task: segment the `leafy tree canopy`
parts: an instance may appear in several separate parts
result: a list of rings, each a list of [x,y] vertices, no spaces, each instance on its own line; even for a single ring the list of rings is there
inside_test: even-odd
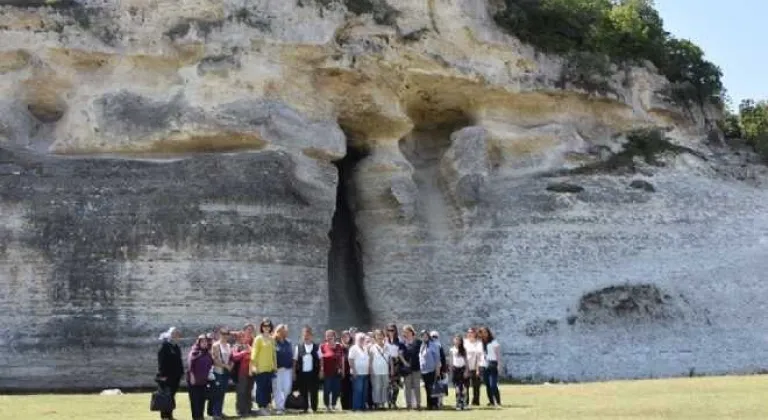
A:
[[[756,101],[748,99],[742,101],[738,108],[738,113],[727,112],[725,118],[721,123],[721,128],[727,138],[742,138],[749,144],[762,156],[768,161],[768,100]]]
[[[652,0],[504,0],[505,7],[494,16],[497,23],[508,32],[544,51],[563,54],[580,51],[607,55],[615,60],[626,62],[649,60],[671,81],[673,98],[683,102],[694,101],[701,102],[710,101],[721,104],[724,91],[721,79],[722,73],[716,65],[704,59],[704,52],[690,41],[676,38],[666,31]]]

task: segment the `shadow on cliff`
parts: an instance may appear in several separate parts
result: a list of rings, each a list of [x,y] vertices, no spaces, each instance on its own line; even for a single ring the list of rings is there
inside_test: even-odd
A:
[[[339,178],[335,212],[332,221],[332,228],[329,234],[331,243],[328,262],[329,312],[329,326],[333,328],[346,328],[350,326],[365,327],[371,324],[371,314],[366,299],[363,282],[364,275],[362,259],[362,253],[357,237],[357,230],[354,211],[355,193],[353,174],[356,166],[367,155],[358,149],[348,146],[348,151],[345,157],[335,163],[339,173]]]

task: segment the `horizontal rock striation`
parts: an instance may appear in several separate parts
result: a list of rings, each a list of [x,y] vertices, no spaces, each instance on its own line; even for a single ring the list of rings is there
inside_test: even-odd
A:
[[[214,154],[159,162],[121,159],[43,158],[2,151],[0,161],[15,168],[0,175],[0,198],[4,222],[0,251],[0,273],[3,304],[0,333],[6,372],[0,380],[1,388],[44,388],[146,385],[154,362],[153,339],[164,324],[181,326],[187,335],[221,325],[237,326],[266,314],[297,325],[328,317],[328,292],[325,286],[329,222],[333,212],[336,174],[332,164],[317,165],[312,175],[298,173],[312,166],[280,151],[228,155]],[[291,302],[291,311],[285,309],[286,298]]]
[[[353,323],[409,322],[452,335],[475,323],[490,325],[503,344],[505,375],[530,380],[581,380],[758,371],[765,368],[763,261],[767,241],[765,170],[704,141],[720,111],[708,105],[676,104],[668,99],[669,84],[651,65],[621,66],[595,90],[580,83],[566,59],[537,52],[502,32],[493,22],[490,1],[300,0],[273,2],[229,0],[0,1],[0,209],[5,221],[0,227],[0,365],[8,367],[0,379],[1,389],[122,387],[152,384],[156,333],[174,324],[188,336],[224,323],[232,328],[267,315],[296,331],[303,325],[345,327]]]

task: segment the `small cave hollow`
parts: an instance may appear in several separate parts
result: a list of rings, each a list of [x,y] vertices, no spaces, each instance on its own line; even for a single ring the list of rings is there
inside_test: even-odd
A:
[[[332,227],[329,233],[330,245],[328,264],[329,310],[329,327],[343,329],[350,326],[365,327],[371,323],[371,314],[367,303],[364,285],[364,276],[362,252],[358,239],[358,233],[355,221],[356,188],[354,180],[354,173],[359,162],[368,155],[365,151],[348,144],[347,153],[344,158],[335,162],[339,177],[336,199],[336,209],[332,219]]]
[[[461,108],[451,103],[432,103],[423,101],[412,103],[409,107],[407,112],[414,126],[411,132],[400,140],[400,148],[405,157],[418,169],[428,167],[437,166],[444,153],[451,145],[451,133],[473,124],[472,118]]]

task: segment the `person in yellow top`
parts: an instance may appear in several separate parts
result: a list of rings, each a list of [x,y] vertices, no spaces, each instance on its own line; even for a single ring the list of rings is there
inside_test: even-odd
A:
[[[265,318],[260,325],[260,334],[254,339],[251,352],[250,368],[251,374],[255,376],[256,394],[256,401],[259,407],[259,415],[268,415],[268,406],[272,398],[272,380],[277,369],[276,353],[275,342],[271,334],[274,327],[272,323],[269,319]]]

